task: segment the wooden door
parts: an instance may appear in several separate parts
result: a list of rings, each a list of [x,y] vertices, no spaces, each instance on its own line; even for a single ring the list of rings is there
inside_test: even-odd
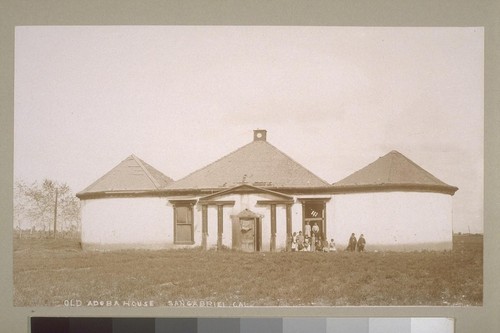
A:
[[[256,249],[256,226],[255,219],[240,219],[241,245],[241,250],[245,252],[254,252]]]

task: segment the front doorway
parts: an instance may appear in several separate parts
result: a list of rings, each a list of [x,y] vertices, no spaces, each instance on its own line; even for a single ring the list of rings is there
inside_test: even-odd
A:
[[[256,219],[240,219],[241,244],[241,250],[245,252],[255,252],[257,247],[256,237]]]
[[[261,228],[261,216],[247,209],[245,209],[237,215],[232,216],[233,224],[232,223],[233,249],[240,250],[246,252],[256,252],[261,250],[262,237]]]
[[[303,229],[302,231],[305,236],[309,233],[310,235],[315,234],[315,240],[327,238],[326,223],[326,216],[325,201],[321,200],[312,200],[310,201],[303,201]],[[314,233],[315,229],[318,232]]]

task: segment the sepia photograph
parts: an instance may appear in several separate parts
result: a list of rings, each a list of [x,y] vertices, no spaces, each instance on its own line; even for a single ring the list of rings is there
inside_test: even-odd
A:
[[[476,27],[199,26],[18,26],[15,30],[14,137],[13,298],[14,307],[134,307],[233,308],[262,307],[427,306],[483,306],[484,166],[484,28]]]

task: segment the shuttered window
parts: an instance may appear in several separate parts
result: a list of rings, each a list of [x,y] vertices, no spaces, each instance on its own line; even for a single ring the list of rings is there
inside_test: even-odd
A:
[[[175,237],[174,242],[176,244],[193,244],[194,242],[193,214],[193,209],[191,205],[176,205],[174,208],[174,222],[175,220],[174,229],[174,233]]]

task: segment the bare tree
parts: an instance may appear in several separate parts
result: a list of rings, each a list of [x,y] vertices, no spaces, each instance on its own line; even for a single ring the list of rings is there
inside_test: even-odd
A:
[[[41,183],[35,182],[29,185],[20,179],[15,182],[14,195],[14,228],[21,233],[23,230],[38,231],[51,233],[55,236],[57,232],[73,232],[78,230],[80,222],[79,201],[72,193],[70,187],[65,183],[59,183],[52,180],[46,179]]]

